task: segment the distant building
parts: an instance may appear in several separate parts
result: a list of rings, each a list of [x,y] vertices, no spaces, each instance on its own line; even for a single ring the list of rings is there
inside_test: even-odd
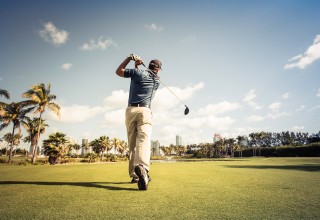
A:
[[[176,146],[182,146],[182,137],[180,135],[176,135]]]
[[[216,133],[215,132],[213,139],[213,143],[214,143],[222,139],[222,136],[220,134]]]
[[[77,144],[77,140],[76,140],[72,137],[66,137],[66,139],[70,142],[68,143],[72,145]],[[70,153],[75,154],[80,154],[81,152],[80,148],[79,150],[72,149]]]
[[[151,141],[151,155],[154,156],[160,156],[160,143],[157,139],[156,141]]]
[[[91,153],[91,146],[90,148],[88,139],[82,139],[81,151],[81,155],[83,156],[87,154],[87,153]]]

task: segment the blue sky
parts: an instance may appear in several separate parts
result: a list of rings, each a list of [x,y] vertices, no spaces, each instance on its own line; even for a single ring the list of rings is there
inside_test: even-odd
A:
[[[212,141],[213,133],[219,133],[224,137],[234,137],[260,131],[278,132],[283,131],[300,131],[312,133],[318,133],[320,129],[320,82],[319,78],[320,62],[320,1],[291,0],[245,1],[228,0],[224,1],[157,1],[149,0],[127,1],[34,1],[0,0],[0,69],[0,88],[10,91],[12,101],[22,101],[21,94],[34,84],[43,83],[52,83],[52,92],[58,96],[56,102],[61,106],[61,118],[59,119],[49,113],[45,115],[49,127],[44,138],[50,133],[61,131],[81,142],[82,138],[94,139],[102,135],[121,138],[126,141],[126,132],[124,122],[124,113],[127,103],[130,80],[118,77],[115,73],[116,67],[131,53],[136,53],[147,63],[152,59],[160,59],[163,63],[163,70],[160,74],[161,80],[175,92],[190,109],[189,115],[183,116],[184,106],[161,85],[152,104],[154,126],[152,139],[160,141],[161,145],[175,144],[175,135],[181,135],[184,143],[189,144]],[[1,131],[0,137],[10,130]],[[127,68],[134,68],[131,63]]]

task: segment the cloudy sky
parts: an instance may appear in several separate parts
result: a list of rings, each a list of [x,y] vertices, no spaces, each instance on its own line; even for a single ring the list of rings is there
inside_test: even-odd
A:
[[[160,74],[161,80],[175,92],[191,110],[188,116],[183,115],[184,107],[163,85],[157,92],[152,105],[154,125],[152,139],[160,141],[161,145],[175,144],[175,135],[181,135],[184,143],[189,144],[204,142],[211,142],[214,134],[219,133],[224,137],[234,137],[260,131],[278,132],[283,131],[298,131],[317,133],[320,129],[320,1],[290,0],[239,0],[157,1],[150,0],[122,1],[69,1],[1,0],[0,5],[0,88],[8,90],[11,96],[11,101],[22,101],[21,94],[35,84],[43,83],[52,85],[52,93],[58,97],[56,101],[61,107],[61,119],[49,113],[45,115],[49,126],[45,136],[56,131],[61,131],[81,142],[82,138],[94,139],[102,135],[121,138],[126,141],[126,132],[124,122],[124,113],[127,103],[130,80],[118,77],[114,71],[129,53],[136,53],[147,63],[152,59],[160,59],[163,63],[163,70]],[[10,130],[1,131],[1,137]],[[133,64],[129,64],[128,68],[133,68]]]

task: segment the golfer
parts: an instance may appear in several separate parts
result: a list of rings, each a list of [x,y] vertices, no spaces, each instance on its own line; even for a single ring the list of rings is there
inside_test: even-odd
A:
[[[151,102],[160,84],[157,75],[161,69],[161,62],[158,60],[151,60],[148,66],[149,70],[142,70],[137,67],[144,63],[138,55],[130,54],[120,65],[115,72],[119,77],[131,78],[130,90],[129,94],[128,105],[126,109],[125,118],[128,139],[129,153],[129,173],[132,183],[138,183],[139,190],[147,190],[149,181],[151,180],[148,174],[150,167],[151,142],[152,122]],[[126,67],[130,61],[135,61],[135,69],[126,69]]]

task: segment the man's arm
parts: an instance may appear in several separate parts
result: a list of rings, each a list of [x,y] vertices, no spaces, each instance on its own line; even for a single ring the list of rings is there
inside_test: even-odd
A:
[[[119,66],[116,71],[116,74],[121,77],[124,77],[124,72],[126,67],[129,63],[131,60],[130,56],[129,58],[128,56]]]

